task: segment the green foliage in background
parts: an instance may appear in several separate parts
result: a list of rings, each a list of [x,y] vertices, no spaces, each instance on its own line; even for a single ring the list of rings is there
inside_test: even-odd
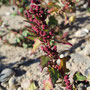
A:
[[[0,0],[0,5],[4,4],[8,5],[9,4],[9,0]]]

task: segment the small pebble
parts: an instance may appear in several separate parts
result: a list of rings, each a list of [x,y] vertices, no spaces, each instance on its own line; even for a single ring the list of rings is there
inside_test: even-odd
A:
[[[90,74],[90,67],[86,69],[85,74],[87,76],[89,76]]]
[[[88,89],[86,90],[90,90],[90,86],[86,88]]]
[[[64,58],[65,57],[63,53],[62,55],[61,53],[60,58]]]
[[[5,82],[9,80],[12,75],[14,75],[14,71],[12,69],[8,68],[7,68],[3,70],[0,75],[0,82]]]
[[[10,88],[15,88],[17,83],[16,78],[13,76],[12,76],[9,81],[8,83]]]
[[[87,43],[87,44],[83,50],[83,54],[89,56],[90,54],[90,43]]]
[[[23,90],[20,86],[17,90]]]
[[[6,12],[5,14],[6,16],[10,16],[11,13],[10,12]]]
[[[59,58],[56,62],[58,66],[59,64],[60,66],[60,62],[61,62]]]
[[[24,90],[28,90],[28,89],[30,85],[30,80],[26,79],[24,79],[21,84],[21,86]]]
[[[84,29],[79,30],[75,33],[75,37],[80,37],[78,38],[86,36],[89,32],[89,30],[84,28]]]

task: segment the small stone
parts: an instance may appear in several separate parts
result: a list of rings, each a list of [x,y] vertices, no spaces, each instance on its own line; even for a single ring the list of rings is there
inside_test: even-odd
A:
[[[74,53],[70,55],[72,60],[72,62],[77,63],[77,64],[80,63],[87,63],[89,61],[88,58],[83,55],[82,55],[78,53]]]
[[[83,51],[83,54],[89,56],[90,54],[90,43],[88,43],[85,47]]]
[[[9,84],[9,88],[12,89],[16,88],[16,86],[17,82],[15,77],[13,77],[15,76],[11,77],[8,83]]]
[[[30,85],[30,80],[26,79],[24,79],[21,84],[21,86],[24,90],[28,90],[28,89]]]
[[[10,44],[13,44],[17,42],[15,41],[16,35],[15,34],[11,32],[10,34],[9,32],[8,36],[7,34],[5,38],[7,38]]]
[[[1,28],[4,28],[6,24],[7,25],[8,25],[7,21],[4,21],[1,26]]]
[[[77,39],[76,38],[72,38],[72,40],[68,41],[73,44],[77,43]]]
[[[86,88],[88,89],[86,90],[90,90],[90,86]]]
[[[20,86],[17,90],[23,90]]]
[[[25,66],[24,65],[23,70],[27,71],[29,69]]]
[[[1,88],[6,87],[4,88],[8,87],[8,83],[3,83],[5,82],[1,83],[1,86],[4,86]]]
[[[76,10],[76,15],[79,15],[80,13],[80,11],[78,10]]]
[[[77,88],[79,89],[77,90],[85,90],[85,85],[83,83],[79,83],[81,84],[78,84]]]
[[[71,68],[72,64],[70,62],[66,62],[66,64],[67,68]]]
[[[13,5],[13,7],[12,5],[10,9],[11,13],[16,13],[18,9],[17,6]]]
[[[71,57],[71,58],[70,62],[72,59],[71,66],[69,66],[66,64],[69,68],[71,71],[78,71],[82,73],[84,76],[85,74],[86,68],[89,68],[90,66],[90,62],[89,64],[90,60],[89,62],[90,59],[87,57],[78,53],[74,53],[70,55]],[[69,62],[69,61],[68,60],[68,62]]]
[[[14,71],[12,69],[8,68],[7,68],[3,70],[0,75],[0,82],[7,82],[10,78],[13,74],[14,76]]]
[[[85,28],[82,30],[85,31],[87,33],[89,33],[89,30]]]
[[[26,75],[29,79],[31,75],[31,73],[32,72],[28,71],[27,70]]]
[[[10,12],[6,12],[5,14],[6,16],[10,16],[11,13]]]
[[[89,32],[89,30],[87,29],[80,29],[82,30],[78,30],[75,34],[75,37],[80,37],[78,38],[86,36]]]
[[[83,8],[87,9],[88,5],[88,3],[87,3],[83,5]]]
[[[60,58],[64,58],[65,57],[63,53],[62,55],[61,53]]]
[[[89,76],[90,74],[90,67],[86,69],[85,74],[87,76]]]
[[[4,90],[5,89],[1,86],[0,85],[0,90]]]
[[[56,62],[58,66],[59,64],[60,66],[60,62],[61,62],[59,58]]]
[[[76,52],[80,51],[81,49],[79,46],[76,50]]]

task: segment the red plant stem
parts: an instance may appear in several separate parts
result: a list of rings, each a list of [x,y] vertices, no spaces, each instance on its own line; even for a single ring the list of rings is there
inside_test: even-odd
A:
[[[16,5],[16,0],[13,0],[13,5]]]

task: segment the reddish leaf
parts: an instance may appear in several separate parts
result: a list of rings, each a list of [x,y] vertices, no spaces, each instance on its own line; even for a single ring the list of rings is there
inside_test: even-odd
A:
[[[43,89],[46,90],[53,90],[53,85],[50,78],[47,80],[45,80],[43,81],[44,87]]]
[[[64,75],[66,71],[67,73],[68,69],[66,67],[66,61],[67,61],[71,58],[67,56],[68,57],[60,58],[61,62],[60,60],[59,70],[61,71],[62,75]]]
[[[45,55],[46,56],[41,56],[40,59],[40,64],[42,67],[43,68],[44,68],[50,59],[49,57]]]
[[[63,39],[61,37],[57,35],[54,40],[59,43],[66,44],[72,46],[72,44],[64,40],[60,40]]]
[[[68,34],[68,32],[65,32],[62,37],[62,38],[66,38]]]
[[[33,46],[32,52],[31,55],[33,53],[38,49],[42,42],[37,38],[33,40],[35,41],[35,42]]]
[[[48,13],[52,13],[58,11],[58,8],[54,7],[50,9],[49,8]]]

